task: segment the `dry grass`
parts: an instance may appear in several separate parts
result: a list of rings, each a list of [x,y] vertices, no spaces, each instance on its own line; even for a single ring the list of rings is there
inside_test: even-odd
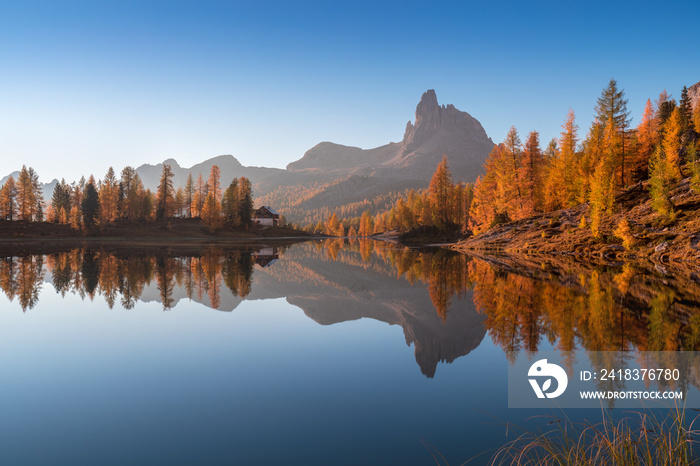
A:
[[[636,412],[616,421],[603,409],[603,420],[596,424],[578,424],[571,421],[565,416],[551,419],[552,430],[541,432],[522,430],[516,438],[497,450],[488,463],[490,465],[628,465],[685,465],[700,464],[694,447],[700,434],[694,427],[697,417],[690,422],[686,417],[686,410],[681,407],[673,407],[661,416],[649,410]]]

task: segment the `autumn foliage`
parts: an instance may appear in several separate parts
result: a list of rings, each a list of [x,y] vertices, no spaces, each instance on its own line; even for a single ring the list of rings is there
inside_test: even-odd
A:
[[[134,167],[123,168],[119,179],[111,166],[102,180],[96,180],[92,175],[87,181],[84,177],[69,185],[64,179],[56,184],[51,199],[45,204],[36,172],[32,168],[22,167],[17,182],[11,175],[0,190],[0,218],[7,220],[42,221],[46,218],[50,222],[70,225],[75,229],[86,229],[105,226],[118,221],[144,221],[163,220],[175,217],[200,217],[211,232],[227,224],[237,227],[250,226],[253,210],[252,184],[245,176],[234,180],[222,195],[219,166],[213,166],[207,183],[200,175],[196,186],[190,175],[184,188],[174,189],[174,175],[170,166],[164,163],[158,190],[154,193],[145,188]]]
[[[648,100],[640,123],[636,129],[631,129],[627,101],[614,79],[602,92],[595,108],[596,116],[584,139],[580,140],[574,112],[570,110],[562,127],[561,137],[550,142],[546,150],[541,150],[537,132],[531,132],[525,144],[521,144],[516,128],[512,127],[503,142],[495,146],[485,162],[485,173],[475,182],[468,227],[475,233],[483,232],[497,224],[585,203],[589,204],[589,219],[582,218],[581,225],[590,225],[593,235],[598,237],[602,219],[619,209],[614,203],[616,193],[638,182],[649,180],[653,207],[663,217],[673,217],[673,204],[668,194],[672,185],[687,175],[692,177],[693,186],[700,187],[700,171],[696,157],[700,135],[692,120],[698,109],[691,111],[689,101],[678,106],[664,90],[654,105]]]

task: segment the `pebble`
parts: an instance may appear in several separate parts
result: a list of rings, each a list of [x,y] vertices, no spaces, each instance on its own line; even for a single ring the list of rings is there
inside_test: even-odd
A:
[[[655,251],[655,252],[659,253],[664,251],[666,250],[668,246],[668,242],[663,242],[656,246]]]

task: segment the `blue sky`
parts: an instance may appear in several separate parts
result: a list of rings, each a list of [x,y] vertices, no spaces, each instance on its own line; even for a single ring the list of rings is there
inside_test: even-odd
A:
[[[0,177],[26,164],[36,168],[43,181],[64,176],[68,181],[93,173],[101,178],[111,164],[116,169],[175,158],[185,167],[220,154],[234,154],[243,164],[284,167],[321,140],[369,148],[402,138],[407,120],[413,120],[415,107],[425,89],[435,88],[440,104],[452,104],[477,118],[495,142],[502,141],[509,127],[515,124],[524,140],[528,131],[539,130],[543,144],[559,133],[569,107],[574,108],[583,136],[591,121],[595,101],[612,76],[625,91],[635,126],[647,100],[665,89],[678,99],[682,87],[700,81],[700,66],[691,12],[697,8],[693,2],[668,2],[658,5],[635,2],[437,2],[339,2],[33,1],[0,2]]]

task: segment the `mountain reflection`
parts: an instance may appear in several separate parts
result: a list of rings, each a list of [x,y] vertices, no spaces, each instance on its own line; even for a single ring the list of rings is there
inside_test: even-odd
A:
[[[545,343],[563,351],[587,350],[591,351],[630,350],[660,351],[693,350],[700,346],[700,285],[695,274],[670,276],[634,266],[587,266],[574,262],[519,263],[499,258],[475,258],[441,249],[419,250],[363,239],[300,243],[291,247],[226,247],[162,248],[151,251],[86,247],[52,253],[0,258],[0,289],[26,312],[37,304],[42,286],[48,281],[59,295],[73,294],[92,300],[100,297],[111,307],[134,308],[138,302],[157,301],[168,311],[185,298],[217,310],[232,311],[245,299],[285,298],[322,326],[366,317],[402,327],[407,344],[414,345],[416,360],[425,376],[433,377],[439,362],[450,362],[476,349],[487,332],[512,360],[521,352],[535,352]]]

